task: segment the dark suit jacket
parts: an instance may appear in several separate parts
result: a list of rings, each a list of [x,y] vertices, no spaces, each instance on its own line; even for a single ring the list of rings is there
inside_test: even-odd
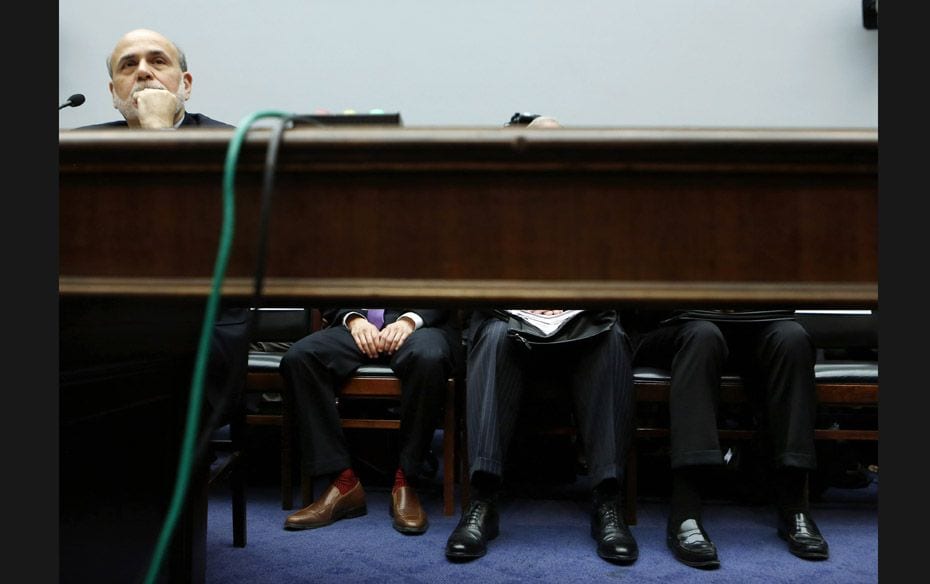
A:
[[[202,114],[185,112],[185,115],[179,127],[217,127],[234,128],[235,126],[210,118]],[[77,127],[76,129],[93,129],[116,128],[127,128],[128,124],[125,120],[109,122]]]
[[[454,328],[454,323],[451,318],[452,312],[447,310],[408,308],[399,309],[393,308],[386,308],[384,315],[384,323],[389,324],[394,322],[403,314],[407,312],[416,312],[423,320],[423,327]],[[367,308],[338,308],[324,311],[323,318],[326,322],[328,326],[341,325],[344,317],[351,312],[357,312],[367,317]]]

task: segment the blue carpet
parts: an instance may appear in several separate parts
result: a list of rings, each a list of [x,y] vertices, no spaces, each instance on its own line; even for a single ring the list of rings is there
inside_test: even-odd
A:
[[[743,582],[845,584],[878,582],[878,475],[868,487],[859,489],[828,488],[812,508],[814,517],[831,546],[830,560],[812,563],[792,556],[776,533],[773,510],[767,506],[748,506],[726,501],[709,501],[704,510],[704,525],[717,546],[722,567],[712,572],[686,567],[673,558],[663,539],[668,501],[657,497],[640,498],[637,524],[631,528],[640,548],[640,559],[631,566],[614,566],[598,558],[590,533],[585,486],[551,498],[506,497],[501,504],[501,533],[484,558],[465,564],[452,564],[444,557],[444,545],[459,516],[443,517],[440,483],[419,492],[430,519],[429,532],[420,536],[405,536],[392,529],[388,512],[389,494],[387,487],[367,488],[369,514],[315,530],[285,531],[282,525],[288,512],[281,509],[279,489],[274,486],[250,487],[248,498],[248,543],[246,548],[233,548],[229,487],[221,482],[210,490],[207,543],[207,582],[224,584],[276,582],[357,583],[471,583],[482,584],[536,582],[561,584],[622,581],[666,583],[670,581],[709,582]]]

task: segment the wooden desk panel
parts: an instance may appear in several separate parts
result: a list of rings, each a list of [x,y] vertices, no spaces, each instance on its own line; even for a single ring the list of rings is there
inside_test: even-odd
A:
[[[265,290],[265,303],[454,305],[459,306],[779,305],[877,307],[877,134],[873,131],[709,131],[342,128],[292,130],[286,133],[279,160]],[[95,544],[103,537],[123,538],[123,563],[130,573],[142,572],[155,532],[135,533],[116,521],[101,527],[93,517],[142,513],[159,520],[170,499],[169,485],[188,401],[188,381],[217,253],[222,209],[222,173],[232,129],[178,131],[61,131],[59,139],[59,350],[62,444],[77,446],[63,457],[63,491],[88,496],[63,499],[65,572],[85,563],[98,571],[111,569],[109,548]],[[238,299],[249,298],[257,235],[261,173],[270,131],[251,131],[242,150],[236,182],[236,230],[223,294]],[[203,582],[206,490],[202,471],[192,480],[190,499],[164,571],[174,581]],[[149,463],[128,486],[125,502],[109,500],[104,485],[127,483],[124,470],[108,463],[92,480],[74,484],[89,459],[119,460],[127,439]]]
[[[386,301],[431,300],[465,303],[524,302],[541,295],[543,302],[741,304],[774,302],[865,305],[877,303],[877,135],[867,131],[719,131],[367,129],[297,129],[287,132],[280,155],[269,244],[266,293],[271,297],[360,300],[372,295]],[[217,251],[222,207],[222,169],[232,130],[192,130],[184,132],[63,131],[60,135],[60,273],[62,294],[123,292],[154,295],[206,294]],[[261,175],[269,130],[250,131],[241,153],[236,183],[237,222],[226,293],[247,295],[255,259]]]

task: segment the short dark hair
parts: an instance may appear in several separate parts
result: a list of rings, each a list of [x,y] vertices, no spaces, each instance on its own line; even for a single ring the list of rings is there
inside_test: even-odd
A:
[[[511,117],[509,121],[505,126],[527,125],[532,121],[540,116],[540,114],[536,114],[525,112],[515,112]]]

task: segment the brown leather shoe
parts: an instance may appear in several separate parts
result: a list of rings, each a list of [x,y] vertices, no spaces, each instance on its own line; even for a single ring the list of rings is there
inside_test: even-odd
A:
[[[398,531],[405,534],[421,534],[427,531],[428,525],[427,515],[421,505],[414,489],[409,486],[402,486],[392,491],[392,498],[390,510],[391,517],[393,518],[392,525]]]
[[[288,516],[284,525],[285,529],[310,529],[322,527],[341,519],[361,516],[367,514],[367,509],[364,490],[359,482],[343,496],[333,483],[319,498],[310,505]]]

